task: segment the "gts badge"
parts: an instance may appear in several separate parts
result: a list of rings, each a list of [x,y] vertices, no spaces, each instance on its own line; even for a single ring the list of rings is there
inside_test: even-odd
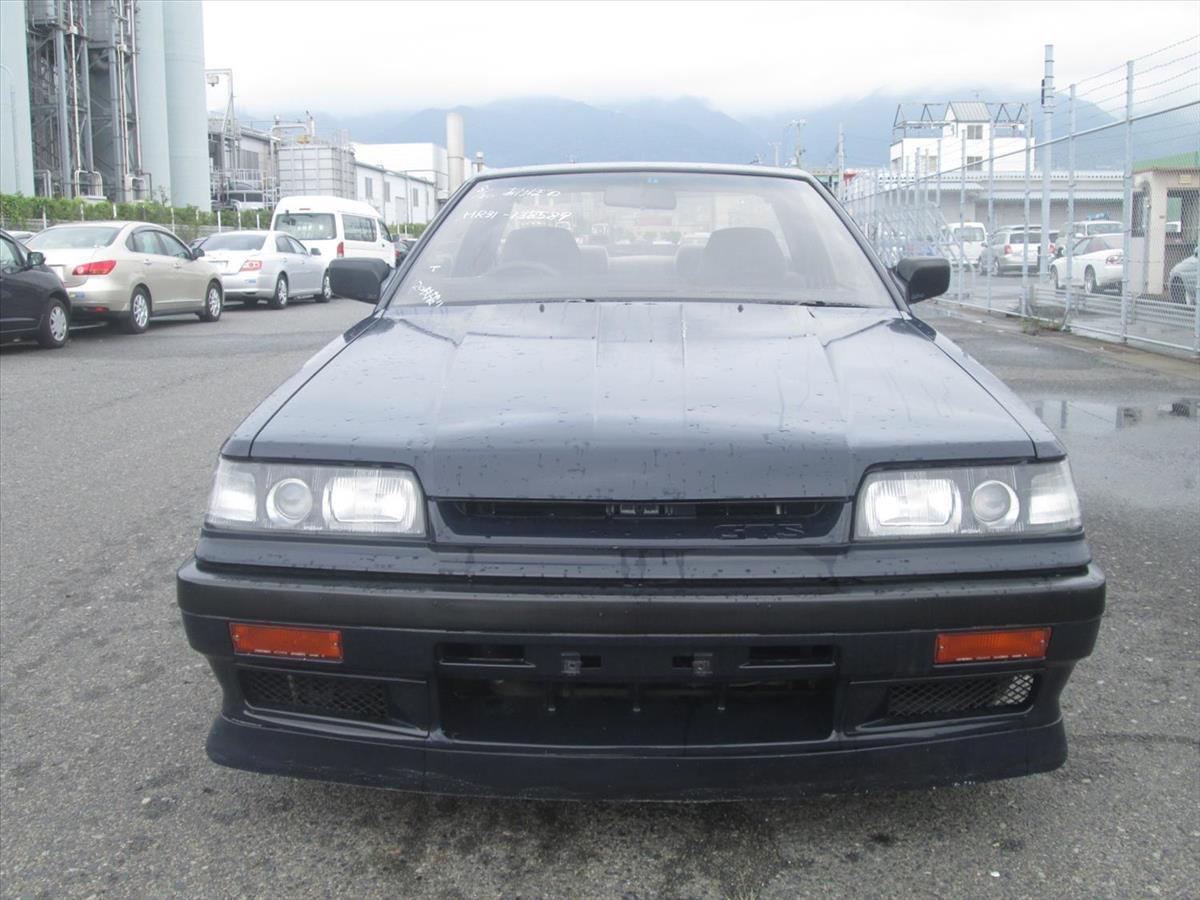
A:
[[[802,526],[790,524],[759,523],[761,524],[727,524],[719,525],[714,529],[717,536],[722,539],[734,540],[753,539],[775,539],[802,538],[806,535]]]

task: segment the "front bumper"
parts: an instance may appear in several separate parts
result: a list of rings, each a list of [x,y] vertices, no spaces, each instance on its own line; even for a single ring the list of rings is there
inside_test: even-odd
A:
[[[191,646],[206,655],[223,689],[223,705],[207,744],[213,761],[255,771],[410,790],[502,796],[631,799],[718,799],[782,796],[821,790],[917,786],[1008,777],[1053,769],[1065,760],[1066,746],[1058,699],[1076,661],[1092,651],[1104,602],[1104,578],[1094,566],[1027,576],[889,580],[792,588],[554,584],[515,588],[508,582],[302,577],[261,570],[201,566],[192,560],[180,570],[176,587]],[[933,666],[933,642],[939,630],[1049,625],[1054,629],[1045,660]],[[228,629],[230,620],[337,627],[343,631],[344,661],[327,663],[234,655]]]

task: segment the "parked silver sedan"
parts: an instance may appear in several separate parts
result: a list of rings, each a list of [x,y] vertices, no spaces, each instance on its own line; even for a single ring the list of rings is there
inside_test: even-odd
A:
[[[332,297],[325,261],[318,255],[314,256],[296,239],[282,232],[266,231],[237,231],[210,236],[200,244],[207,262],[214,266],[220,274],[226,297],[252,306],[264,298],[272,309],[283,309],[292,298],[312,297],[318,302],[326,302]]]
[[[127,333],[144,333],[152,316],[193,313],[206,322],[216,321],[222,313],[223,295],[218,273],[169,231],[147,222],[86,222],[58,225],[41,231],[26,242],[27,248],[43,253],[45,264],[61,278],[70,299],[72,320],[105,319],[116,321]]]

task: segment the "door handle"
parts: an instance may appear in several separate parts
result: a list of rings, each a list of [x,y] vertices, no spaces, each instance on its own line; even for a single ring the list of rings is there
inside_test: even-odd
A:
[[[151,265],[153,264],[153,260],[151,259],[144,259],[143,262],[146,265]]]

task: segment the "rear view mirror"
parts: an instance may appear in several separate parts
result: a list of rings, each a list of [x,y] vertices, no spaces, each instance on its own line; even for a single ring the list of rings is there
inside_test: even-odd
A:
[[[38,251],[30,251],[26,258],[26,264],[28,268],[37,268],[43,266],[45,263],[45,259],[44,254]]]
[[[381,285],[392,270],[387,263],[379,259],[336,259],[331,261],[328,267],[331,291],[336,295],[371,304],[378,303],[381,295]]]
[[[912,257],[900,259],[893,271],[905,287],[907,302],[911,304],[942,295],[949,288],[950,274],[949,261],[943,258]]]
[[[642,209],[671,210],[676,209],[676,196],[672,189],[651,184],[618,184],[606,188],[604,195],[605,206],[613,207]]]

